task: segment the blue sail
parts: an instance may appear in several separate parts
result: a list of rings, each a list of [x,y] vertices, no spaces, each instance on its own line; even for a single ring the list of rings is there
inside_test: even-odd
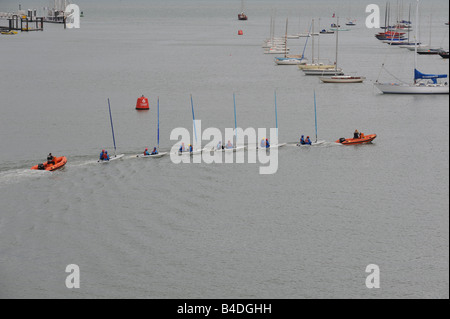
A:
[[[116,143],[115,141],[114,130],[112,116],[111,112],[110,101],[108,97],[108,103],[110,119],[111,126],[112,132],[112,134],[114,146],[115,153],[116,151]]]
[[[160,140],[160,129],[159,112],[159,98],[158,96],[157,105],[157,109],[158,125],[157,138],[158,148],[159,150]]]
[[[437,79],[442,78],[447,78],[447,75],[445,74],[438,75],[430,74],[424,74],[419,71],[416,68],[415,71],[415,80],[422,79],[431,79],[435,85],[437,83]]]
[[[236,110],[236,104],[235,93],[233,93],[234,108],[234,112],[235,128],[235,134],[236,138],[235,145],[237,145],[237,125]]]

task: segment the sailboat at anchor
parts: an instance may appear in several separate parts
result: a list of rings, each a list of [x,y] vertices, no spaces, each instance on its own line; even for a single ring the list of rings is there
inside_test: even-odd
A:
[[[421,72],[417,69],[417,26],[416,29],[414,42],[415,44],[414,71],[414,81],[412,84],[402,83],[381,83],[377,80],[374,85],[384,94],[449,94],[449,86],[447,82],[443,83],[437,81],[440,79],[447,78],[447,74],[425,74]],[[416,24],[419,20],[419,0],[417,0],[416,13]]]

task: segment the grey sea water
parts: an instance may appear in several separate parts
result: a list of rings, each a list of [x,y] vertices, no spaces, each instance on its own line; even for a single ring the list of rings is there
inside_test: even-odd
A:
[[[0,37],[0,298],[449,298],[449,96],[382,96],[373,86],[374,80],[395,81],[380,68],[383,63],[390,73],[405,81],[412,81],[414,53],[381,44],[364,25],[366,1],[245,1],[249,21],[236,21],[241,1],[77,1],[85,15],[78,30],[64,30],[61,25],[45,25],[45,31]],[[317,94],[318,138],[331,142],[322,147],[300,148],[290,145],[279,150],[279,169],[275,175],[259,175],[259,164],[173,164],[169,157],[153,160],[136,159],[134,155],[156,144],[156,100],[160,98],[161,149],[168,150],[176,143],[168,138],[175,127],[192,128],[190,93],[194,102],[196,117],[206,127],[234,127],[233,96],[235,92],[238,125],[244,128],[275,127],[274,90],[277,94],[279,142],[296,142],[301,134],[314,136],[314,89]],[[276,34],[284,36],[285,20],[289,16],[289,33],[306,32],[313,17],[324,28],[335,22],[331,17],[334,12],[345,22],[345,17],[357,18],[357,27],[339,34],[339,65],[348,73],[368,77],[361,85],[324,85],[316,77],[306,77],[296,67],[275,66],[272,55],[263,55],[262,40],[269,36],[271,14],[276,16]],[[448,48],[448,2],[435,0],[421,3],[421,42],[428,42],[431,15],[432,45]],[[124,159],[104,165],[95,164],[100,149],[113,151],[107,101],[110,97],[118,152],[127,154]],[[332,142],[342,137],[350,137],[355,129],[379,135],[372,145],[350,147],[336,146]],[[28,169],[44,160],[49,152],[69,158],[65,169],[51,173]],[[418,57],[419,69],[426,73],[448,73],[449,62],[438,57]],[[81,289],[70,290],[65,287],[66,265],[77,264],[81,271]],[[381,289],[367,289],[365,269],[371,263],[381,267]],[[335,36],[320,36],[320,57],[335,61]],[[136,98],[144,94],[150,98],[151,111],[135,112]],[[16,1],[0,0],[0,12],[16,10]],[[293,53],[302,51],[305,39],[288,41]],[[47,6],[46,1],[22,1],[23,8]],[[311,59],[310,42],[305,55]],[[383,14],[385,2],[378,2]],[[407,18],[406,1],[403,16]]]

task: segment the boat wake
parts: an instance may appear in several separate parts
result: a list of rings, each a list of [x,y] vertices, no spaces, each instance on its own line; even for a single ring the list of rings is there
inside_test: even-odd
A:
[[[51,172],[43,170],[32,170],[28,168],[27,169],[23,168],[19,169],[13,169],[7,170],[0,172],[0,185],[5,185],[14,183],[18,183],[24,180],[31,178],[38,178],[44,176],[49,176],[47,175]]]
[[[323,141],[318,141],[318,143],[314,143],[314,141],[312,145],[301,145],[297,142],[288,143],[287,145],[291,147],[308,148],[324,148],[336,146],[341,146],[341,144],[333,142]]]

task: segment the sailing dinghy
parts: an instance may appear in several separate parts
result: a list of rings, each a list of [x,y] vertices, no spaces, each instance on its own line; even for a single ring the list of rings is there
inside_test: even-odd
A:
[[[215,151],[218,152],[235,152],[243,150],[247,147],[245,146],[237,146],[238,137],[237,136],[237,125],[236,106],[236,102],[235,93],[233,93],[234,111],[235,132],[236,136],[235,137],[235,145],[233,145],[233,147],[228,148],[225,146],[220,147],[222,148],[216,148]]]
[[[110,156],[109,160],[98,160],[98,163],[102,163],[104,164],[121,158],[125,155],[123,154],[116,155],[116,147],[114,131],[113,124],[112,116],[111,112],[110,101],[108,97],[108,103],[110,119],[112,134],[113,141],[114,147],[114,155],[112,156]]]
[[[184,151],[177,151],[176,155],[177,154],[180,156],[191,156],[195,155],[202,154],[203,151],[208,151],[205,149],[199,149],[190,151],[189,148],[190,148],[190,144]],[[195,140],[197,144],[197,132],[195,122],[195,117],[193,101],[192,94],[190,97],[191,101],[191,105],[193,122],[193,125]]]
[[[158,145],[157,149],[158,153],[156,154],[152,154],[148,155],[142,154],[137,155],[137,157],[144,158],[160,158],[166,155],[168,153],[166,152],[159,152],[160,144],[160,130],[159,111],[159,98],[158,96],[157,107],[157,116],[158,120],[157,133],[157,145]]]
[[[275,104],[275,114],[276,130],[276,134],[278,140],[278,125],[277,108],[277,97],[276,90],[274,94]],[[279,148],[284,146],[288,144],[286,143],[277,143],[279,144],[269,145],[270,146],[265,148],[268,150],[276,148]],[[260,146],[256,148],[264,148],[260,145]]]
[[[316,95],[314,90],[314,101],[315,119],[315,140],[311,145],[309,144],[304,144],[298,143],[297,146],[302,147],[316,146],[324,144],[326,142],[323,140],[318,140],[318,136],[317,116],[316,99]]]

